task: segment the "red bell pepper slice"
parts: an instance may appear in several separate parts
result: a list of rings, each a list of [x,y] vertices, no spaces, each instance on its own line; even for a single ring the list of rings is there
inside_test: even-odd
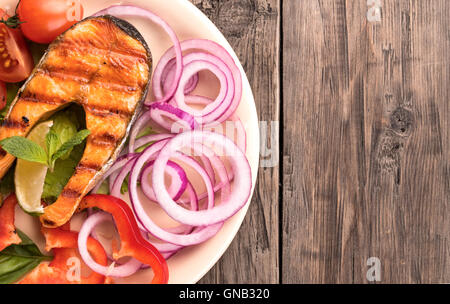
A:
[[[151,266],[154,272],[153,284],[164,284],[168,282],[169,277],[167,264],[165,260],[156,248],[143,238],[132,211],[128,205],[121,199],[109,195],[93,194],[85,197],[79,205],[79,211],[89,208],[95,207],[109,213],[113,216],[120,238],[121,247],[119,252],[115,254],[115,258],[124,257],[133,257],[143,263]]]
[[[110,283],[109,279],[104,276],[97,273],[93,272],[86,278],[81,277],[79,281],[69,280],[67,275],[70,270],[70,266],[68,264],[68,260],[73,257],[79,258],[78,251],[78,232],[64,230],[60,228],[55,229],[41,228],[46,240],[46,251],[52,250],[54,254],[54,259],[49,263],[42,263],[30,273],[25,278],[21,280],[19,284],[99,284]],[[87,244],[88,249],[97,263],[106,266],[108,262],[106,252],[100,243],[96,240],[90,237]]]
[[[16,231],[14,222],[15,216],[15,208],[17,201],[15,194],[10,194],[0,206],[0,251],[13,244],[20,244],[21,240]]]

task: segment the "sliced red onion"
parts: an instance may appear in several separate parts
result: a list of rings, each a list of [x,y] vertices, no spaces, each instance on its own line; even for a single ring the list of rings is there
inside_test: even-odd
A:
[[[95,187],[94,187],[92,191],[93,193],[97,193],[103,182],[111,175],[115,172],[122,168],[129,160],[134,158],[138,155],[137,154],[131,153],[129,153],[118,158],[111,167],[102,177]]]
[[[166,242],[160,243],[162,242],[154,242],[150,241],[160,252],[165,254],[172,253],[176,253],[186,246],[182,246],[173,244]],[[165,228],[164,230],[174,234],[188,234],[192,232],[194,228],[191,226],[181,224],[181,225],[171,228]],[[190,183],[188,183],[187,190],[191,206],[191,210],[198,210],[198,201],[197,196],[195,190]]]
[[[184,71],[182,75],[178,89],[174,95],[174,99],[178,107],[182,110],[195,116],[197,120],[203,124],[213,122],[220,118],[225,111],[229,108],[233,100],[235,91],[234,86],[234,82],[232,73],[228,66],[219,58],[209,54],[200,52],[198,53],[192,53],[186,56],[185,57],[185,62]],[[219,94],[215,101],[207,105],[203,110],[196,110],[186,105],[185,98],[184,89],[190,78],[202,70],[210,70],[219,80],[221,85]]]
[[[247,139],[245,128],[242,122],[236,114],[232,114],[230,118],[231,122],[233,122],[233,136],[234,134],[234,128],[237,133],[237,138],[236,142],[239,148],[245,153],[247,149],[246,145]],[[205,105],[209,104],[213,102],[210,98],[196,95],[190,95],[186,97],[186,102],[190,104]],[[218,122],[214,122],[212,123],[203,125],[201,130],[208,131],[209,129],[213,129],[222,123]],[[229,122],[226,122],[226,127],[228,127]],[[228,135],[228,128],[226,130],[226,135]]]
[[[224,188],[229,186],[229,184],[233,179],[233,175],[229,173],[229,178],[228,176],[229,182],[221,182],[217,184],[214,188],[214,192],[216,193],[220,191]],[[208,197],[208,193],[207,192],[201,193],[203,194],[198,195],[198,201],[200,201]],[[184,198],[183,197],[179,203],[184,204],[184,205],[189,204],[189,200]]]
[[[121,189],[123,182],[131,170],[137,158],[133,158],[128,161],[122,168],[120,172],[114,181],[111,188],[110,193],[112,196],[119,197],[121,196]]]
[[[171,176],[171,184],[169,190],[174,200],[178,200],[186,190],[188,184],[188,180],[185,171],[177,164],[173,162],[169,161],[167,169],[167,173]],[[154,160],[152,160],[143,168],[142,173],[140,177],[141,188],[149,200],[156,201],[156,197],[150,183],[143,178],[148,177],[153,167]]]
[[[119,16],[134,16],[146,18],[160,26],[165,30],[171,39],[174,45],[172,48],[174,51],[176,59],[176,71],[174,79],[170,88],[165,96],[158,94],[160,96],[158,102],[164,103],[171,99],[177,89],[178,85],[183,69],[183,58],[180,43],[175,31],[171,28],[167,22],[152,12],[143,8],[131,5],[115,5],[109,7],[94,14],[94,16],[108,15]],[[162,58],[159,63],[163,66],[161,68],[162,70],[172,58],[168,58],[168,62],[163,62]],[[160,76],[163,71],[159,72],[157,66],[154,76]],[[161,91],[161,87],[153,89],[156,93]],[[160,83],[160,79],[156,79],[155,82]],[[152,103],[145,103],[148,105]]]
[[[150,107],[150,115],[153,120],[154,121],[167,130],[171,131],[171,133],[179,133],[186,130],[191,130],[195,129],[198,125],[193,116],[179,109],[174,107],[169,104],[164,103],[153,103]],[[165,119],[163,119],[168,117],[169,121]]]
[[[134,153],[135,151],[135,147],[136,147],[135,143],[139,133],[148,123],[151,120],[150,111],[146,111],[137,119],[134,125],[131,130],[129,139],[128,152],[130,153]]]
[[[163,88],[163,92],[166,93],[169,91],[174,79],[176,71],[176,60],[174,57],[167,65],[164,69],[161,79],[161,81]],[[194,91],[198,84],[199,80],[199,74],[195,74],[194,76],[190,78],[189,82],[186,85],[184,92],[187,95]]]
[[[215,173],[213,168],[212,167],[211,162],[208,157],[207,157],[204,155],[200,155],[200,158],[205,169],[208,174],[213,185],[215,185],[216,182],[215,177]]]
[[[231,140],[224,136],[216,133],[197,131],[190,131],[178,135],[169,141],[160,152],[155,161],[153,172],[153,187],[159,203],[169,216],[181,223],[194,226],[205,226],[212,225],[223,222],[232,216],[242,208],[246,203],[250,195],[252,186],[251,175],[251,170],[248,161],[242,151]],[[203,143],[205,140],[224,149],[229,157],[234,175],[234,187],[227,200],[220,205],[208,210],[192,211],[185,209],[174,202],[165,188],[164,177],[165,168],[170,158],[175,157],[179,154],[178,150],[193,143]],[[135,165],[139,163],[139,157]]]
[[[175,136],[174,134],[149,134],[151,135],[147,135],[140,138],[135,141],[135,147],[139,148],[150,143],[153,143],[162,140],[171,138]]]
[[[169,140],[163,140],[146,148],[137,159],[131,161],[130,164],[133,164],[129,181],[129,193],[132,204],[132,206],[138,220],[138,223],[148,231],[161,240],[169,241],[161,237],[148,229],[148,226],[145,225],[145,221],[150,221],[163,235],[168,234],[173,236],[177,236],[179,235],[170,231],[173,229],[164,229],[159,227],[153,223],[146,213],[137,194],[137,179],[141,177],[141,169],[147,161],[152,159]],[[191,210],[198,210],[198,201],[194,190],[189,183],[187,188],[191,203]],[[130,168],[127,166],[124,170],[123,174],[119,175],[118,179],[116,182],[121,184],[128,173]],[[182,225],[183,233],[187,233],[187,230],[193,230],[191,226]],[[146,158],[139,169],[136,168],[139,159],[142,160]],[[213,235],[221,228],[216,226],[217,230],[215,233],[211,228],[211,234]],[[183,243],[179,244],[172,242],[171,243],[184,246],[187,246]],[[195,237],[190,241],[195,243]],[[136,178],[133,183],[131,179]],[[205,235],[205,233],[199,235]]]
[[[129,193],[133,208],[136,215],[140,222],[145,228],[150,233],[159,239],[174,244],[182,246],[187,246],[201,243],[215,235],[221,228],[224,223],[219,223],[205,227],[196,227],[192,233],[186,235],[182,235],[171,233],[157,226],[144,210],[142,203],[138,195],[137,188],[137,183],[142,168],[149,159],[160,151],[162,145],[154,144],[143,151],[134,164],[129,180]],[[191,167],[198,172],[204,181],[208,192],[208,207],[211,208],[214,204],[214,195],[211,181],[206,171],[192,158],[188,157],[181,153],[175,152],[173,156]],[[155,189],[157,193],[160,189]],[[158,197],[158,193],[154,194]]]
[[[169,134],[153,134],[147,135],[137,139],[139,132],[150,122],[151,118],[151,111],[146,111],[139,117],[132,129],[130,133],[129,143],[128,148],[128,153],[135,153],[135,150],[151,142],[157,141],[173,137],[175,135]]]
[[[221,193],[222,197],[221,198],[224,203],[227,199],[231,191],[230,184],[230,178],[226,168],[222,160],[217,156],[213,150],[203,145],[195,144],[194,149],[197,152],[201,151],[206,158],[210,160],[210,162],[214,168],[217,172],[218,176],[221,181],[222,186],[221,187]]]
[[[89,268],[95,272],[105,276],[118,277],[127,277],[132,275],[138,271],[141,267],[142,263],[133,258],[124,264],[116,267],[110,267],[101,265],[96,262],[92,257],[88,251],[87,244],[88,238],[91,233],[96,226],[101,223],[107,221],[112,221],[112,217],[108,214],[103,212],[97,212],[92,215],[85,220],[82,226],[78,236],[78,246],[81,257],[85,263]]]
[[[212,122],[215,120],[218,122],[222,122],[228,119],[236,110],[242,97],[242,79],[241,72],[234,61],[233,57],[220,45],[212,41],[200,39],[185,40],[181,44],[182,51],[197,50],[196,55],[190,54],[184,57],[185,62],[189,57],[193,60],[197,57],[197,60],[200,60],[200,54],[204,54],[208,53],[214,57],[213,61],[206,60],[206,61],[215,63],[216,66],[225,63],[226,68],[220,69],[223,71],[229,70],[232,74],[233,81],[227,81],[228,97],[232,97],[232,102],[219,102],[220,96],[215,100],[220,103],[220,107],[216,108],[218,104],[209,107],[205,112],[213,109],[214,111],[209,113],[205,120],[202,117],[202,123]],[[161,75],[168,63],[173,59],[176,54],[174,48],[171,48],[163,55],[162,59],[158,64],[157,69]],[[163,94],[162,91],[156,92],[155,88],[161,88],[161,84],[162,76],[154,77],[153,84],[155,95],[158,99]],[[191,77],[185,76],[184,85],[179,85],[178,94],[178,101],[182,102],[182,98],[180,88],[184,86],[187,87]],[[190,112],[187,108],[180,107],[185,111],[196,116],[194,112]],[[170,78],[166,76],[165,81],[169,82]],[[186,66],[183,74],[184,76],[186,73]],[[217,116],[217,119],[212,119],[213,116]]]

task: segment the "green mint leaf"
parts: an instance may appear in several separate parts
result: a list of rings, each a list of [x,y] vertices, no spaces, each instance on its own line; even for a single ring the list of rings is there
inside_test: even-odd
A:
[[[14,137],[7,138],[0,141],[0,146],[6,151],[17,158],[32,162],[42,163],[40,164],[48,165],[47,158],[47,154],[45,150],[40,146],[32,141],[23,137],[17,136],[12,136]]]
[[[69,109],[58,113],[52,117],[53,123],[47,138],[47,149],[49,156],[50,163],[53,155],[60,149],[63,144],[73,138],[77,133],[79,125],[78,119],[76,113],[73,111],[68,111],[70,108]],[[59,157],[64,159],[68,158],[72,149],[69,149],[64,155]]]
[[[85,145],[77,145],[72,151],[67,159],[59,159],[55,161],[54,171],[48,170],[46,176],[43,189],[42,198],[47,204],[51,204],[55,202],[61,193],[63,189],[73,174],[77,165],[80,161],[83,155],[84,151]]]
[[[9,246],[0,252],[0,284],[9,284],[17,281],[44,261],[48,261],[52,260],[52,257],[46,256],[41,253],[38,247],[34,244],[32,240],[17,228],[17,232],[22,241],[21,244]]]
[[[71,151],[75,146],[79,145],[89,136],[90,132],[89,130],[83,130],[81,131],[80,131],[74,136],[69,140],[67,141],[52,155],[51,160],[51,168],[54,168],[54,165],[55,161]]]
[[[49,132],[46,135],[46,147],[49,158],[59,149],[59,141],[58,134],[53,130],[55,129],[50,128]],[[52,159],[49,159],[49,163],[50,161]]]

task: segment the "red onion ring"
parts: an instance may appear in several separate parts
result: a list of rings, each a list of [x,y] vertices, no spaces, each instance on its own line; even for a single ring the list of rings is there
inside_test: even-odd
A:
[[[229,118],[234,124],[234,128],[237,132],[237,144],[240,149],[245,153],[247,149],[246,145],[247,139],[245,128],[242,122],[236,114],[234,114]],[[186,101],[190,104],[205,105],[211,103],[212,101],[211,99],[206,97],[195,95],[186,96]],[[206,130],[211,129],[222,123],[218,122],[214,122],[209,124],[202,126],[202,130]],[[228,124],[228,120],[226,123]],[[228,128],[227,131],[228,133]]]
[[[78,246],[80,255],[87,266],[92,270],[100,274],[105,276],[118,277],[127,277],[132,275],[138,271],[141,267],[142,263],[133,258],[126,263],[116,267],[111,268],[111,266],[104,266],[99,264],[93,259],[88,250],[87,245],[87,241],[89,236],[97,225],[103,222],[108,221],[113,221],[112,217],[108,214],[103,212],[97,212],[87,218],[84,222],[79,233],[78,240]]]
[[[171,138],[175,136],[174,134],[151,134],[142,137],[136,140],[134,144],[137,148],[143,147],[145,145],[156,142],[162,140]]]
[[[181,42],[181,47],[182,51],[194,50],[198,50],[202,52],[207,52],[215,57],[214,62],[217,63],[223,62],[232,73],[233,82],[226,85],[234,87],[234,95],[232,101],[228,104],[222,104],[220,111],[216,108],[217,112],[213,114],[218,116],[217,121],[222,122],[228,119],[236,110],[242,97],[242,78],[240,69],[237,66],[232,56],[220,45],[212,41],[201,39],[194,39]],[[161,88],[161,83],[162,79],[161,75],[169,62],[173,59],[176,54],[174,48],[170,48],[162,57],[162,59],[158,64],[153,81],[154,95],[158,98],[160,98],[164,92],[155,90],[157,87]],[[202,123],[213,122],[208,119],[202,121]],[[205,53],[197,52],[194,56],[198,56]],[[191,114],[196,115],[184,108],[182,109]],[[170,78],[166,77],[165,80],[166,82],[170,81]],[[226,109],[224,112],[220,113],[222,109]],[[186,59],[190,54],[184,57]],[[190,96],[186,96],[187,100]]]
[[[159,242],[153,242],[149,241],[162,253],[175,253],[180,250],[186,246],[177,245],[166,242],[163,243]],[[198,201],[197,196],[194,189],[190,183],[188,183],[187,189],[189,197],[191,204],[191,210],[198,210]],[[193,231],[193,227],[185,225],[180,225],[173,228],[164,229],[170,233],[179,234],[188,234]]]
[[[120,188],[125,178],[129,173],[131,168],[129,184],[129,190],[130,198],[132,202],[132,206],[139,224],[146,230],[162,240],[167,241],[166,239],[160,237],[159,231],[163,235],[167,234],[173,236],[186,236],[184,235],[179,235],[171,232],[171,229],[164,229],[156,226],[146,214],[137,195],[137,179],[133,185],[131,179],[133,178],[133,174],[137,174],[137,178],[140,178],[142,170],[136,171],[135,168],[138,159],[131,159],[122,170],[114,183],[114,192],[110,193],[114,196],[120,196]],[[163,146],[169,141],[167,140],[163,140],[153,144],[153,145],[146,148],[138,158],[143,160],[143,157],[147,157],[143,164],[144,164],[156,154],[160,151]],[[197,210],[198,206],[197,198],[195,192],[190,191],[191,205],[191,210]],[[158,228],[155,235],[155,230],[149,230],[144,221],[151,221],[154,226]],[[182,225],[183,232],[186,234],[188,230],[192,230],[191,226]],[[206,232],[210,232],[213,236],[220,228],[221,224],[215,233],[213,229],[210,229]],[[139,200],[138,213],[136,210],[136,203]],[[193,236],[190,241],[195,243],[195,239]],[[173,243],[178,245],[187,246],[183,243],[179,243],[181,244]],[[198,233],[197,235],[204,235],[205,232],[202,233]],[[197,164],[201,170],[203,168]],[[188,162],[192,159],[188,158]],[[190,186],[191,190],[194,189]],[[213,202],[213,196],[212,198],[212,204]]]
[[[221,228],[224,223],[219,223],[205,227],[196,227],[192,233],[186,235],[182,235],[171,233],[157,226],[153,221],[146,213],[143,207],[137,191],[137,182],[139,178],[141,170],[149,158],[159,152],[163,144],[158,145],[154,144],[143,151],[141,155],[137,158],[130,175],[129,182],[129,193],[133,209],[138,219],[142,225],[147,231],[159,239],[176,245],[185,246],[189,246],[203,242],[216,234]],[[175,158],[179,159],[196,170],[204,180],[208,193],[208,207],[211,208],[214,204],[214,195],[211,182],[207,173],[193,158],[188,157],[181,153],[178,152],[174,154]],[[154,194],[158,197],[157,193]]]
[[[113,183],[110,191],[110,195],[117,197],[121,197],[121,189],[123,182],[129,173],[136,159],[137,158],[133,158],[128,161],[125,166],[123,166],[120,172],[116,178]]]
[[[185,64],[183,73],[180,82],[179,87],[174,96],[174,99],[178,107],[182,110],[193,115],[199,122],[203,124],[215,121],[227,110],[234,98],[234,81],[231,70],[229,68],[222,60],[212,55],[204,53],[191,53],[185,57]],[[184,89],[192,76],[203,70],[209,70],[219,79],[221,86],[218,96],[215,101],[209,104],[203,110],[196,110],[186,105],[185,98]]]
[[[171,133],[179,133],[186,130],[191,130],[196,129],[198,125],[196,121],[193,116],[179,109],[174,107],[169,104],[163,103],[153,103],[150,107],[150,116],[154,121],[167,130],[171,131]],[[175,122],[172,123],[167,121],[162,117],[166,117]]]
[[[131,159],[135,158],[138,154],[131,153],[122,156],[118,158],[110,168],[102,177],[92,191],[93,193],[97,193],[102,184],[108,177],[121,168]]]
[[[161,81],[163,88],[163,92],[165,93],[169,91],[174,79],[176,70],[176,62],[175,58],[168,63],[164,69],[161,79]],[[184,92],[187,95],[194,91],[198,84],[199,80],[199,74],[195,74],[189,81],[186,86]]]
[[[135,143],[139,133],[150,120],[151,120],[150,111],[146,111],[137,119],[134,125],[131,130],[130,135],[128,150],[129,153],[134,153],[135,151]]]
[[[169,161],[167,169],[167,173],[171,176],[172,181],[169,190],[174,200],[178,200],[182,195],[185,191],[188,185],[188,180],[185,171],[177,164],[173,162]],[[156,197],[150,183],[145,183],[144,177],[149,175],[153,167],[154,162],[153,160],[148,163],[144,167],[140,176],[141,188],[147,198],[151,200],[156,202]],[[194,210],[198,208],[193,206]]]
[[[216,133],[197,131],[189,131],[176,136],[168,142],[160,152],[155,161],[153,172],[153,187],[159,203],[169,216],[181,223],[194,226],[207,226],[217,224],[225,221],[239,211],[246,203],[250,195],[252,186],[251,171],[248,161],[242,151],[231,140],[224,136]],[[220,205],[208,210],[190,211],[183,208],[174,202],[165,188],[164,179],[164,171],[170,157],[177,157],[180,153],[176,151],[193,143],[202,143],[206,140],[211,143],[222,147],[230,155],[230,161],[234,175],[234,183],[237,185],[230,194],[228,199]],[[136,165],[138,164],[141,157],[137,158]],[[133,181],[132,177],[129,182]]]

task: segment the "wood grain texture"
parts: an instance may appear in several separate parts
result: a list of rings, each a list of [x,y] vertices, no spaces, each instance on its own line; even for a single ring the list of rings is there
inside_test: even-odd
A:
[[[450,283],[449,252],[450,225],[448,204],[450,200],[449,167],[449,132],[450,36],[450,0],[416,0],[382,1],[382,22],[370,23],[365,16],[368,10],[366,1],[325,0],[312,1],[283,1],[282,17],[283,37],[283,116],[284,122],[283,159],[283,177],[282,282],[287,283],[366,283],[367,262],[368,257],[378,257],[381,262],[381,283]]]
[[[279,76],[279,4],[277,0],[190,0],[210,18],[222,32],[235,50],[246,72],[253,90],[260,121],[280,121]],[[278,283],[279,274],[278,263],[278,240],[279,234],[278,227],[279,171],[278,167],[272,168],[260,168],[257,184],[249,210],[242,226],[234,241],[214,268],[202,279],[199,283]]]

